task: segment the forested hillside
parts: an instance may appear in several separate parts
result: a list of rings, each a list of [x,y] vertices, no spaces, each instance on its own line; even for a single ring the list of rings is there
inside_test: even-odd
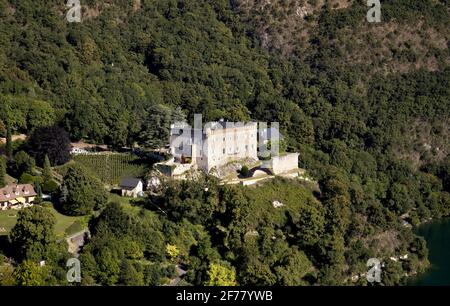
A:
[[[0,0],[0,137],[6,135],[7,126],[15,133],[30,134],[38,127],[56,124],[68,131],[72,139],[105,144],[117,147],[136,143],[145,147],[158,147],[167,141],[167,127],[171,121],[201,113],[205,121],[223,118],[233,121],[245,120],[278,121],[286,138],[288,149],[300,152],[300,164],[319,184],[320,189],[313,192],[303,185],[286,181],[276,181],[260,192],[270,201],[277,200],[273,188],[286,196],[287,209],[281,215],[259,212],[271,207],[258,193],[220,187],[210,181],[171,183],[160,198],[150,199],[141,213],[124,211],[116,206],[108,207],[92,225],[94,237],[81,257],[89,267],[89,283],[112,284],[161,284],[163,277],[173,277],[172,265],[180,261],[187,266],[189,284],[207,284],[215,264],[235,275],[236,283],[263,285],[338,284],[349,283],[350,276],[365,272],[367,258],[410,254],[408,262],[388,262],[384,284],[399,284],[405,274],[420,271],[426,260],[426,248],[423,241],[402,225],[401,215],[411,224],[450,215],[450,58],[449,53],[450,17],[448,0],[404,0],[382,1],[382,23],[370,25],[365,19],[368,8],[363,1],[132,0],[83,0],[82,23],[67,23],[65,1]],[[166,214],[147,211],[156,205],[163,208]],[[250,218],[249,208],[260,213],[260,219]],[[132,273],[134,278],[118,277],[122,272]],[[126,248],[120,243],[126,240],[133,245]],[[118,227],[121,221],[131,228]],[[139,250],[129,255],[129,249]]]

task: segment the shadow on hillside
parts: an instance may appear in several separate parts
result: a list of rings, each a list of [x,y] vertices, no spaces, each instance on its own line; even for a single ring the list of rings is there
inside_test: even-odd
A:
[[[11,246],[9,242],[8,237],[7,235],[3,235],[1,236],[0,237],[0,253],[1,253],[7,257],[13,257],[12,250]]]

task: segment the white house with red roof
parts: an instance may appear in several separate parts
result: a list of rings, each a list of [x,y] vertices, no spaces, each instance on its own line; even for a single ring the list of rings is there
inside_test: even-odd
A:
[[[0,189],[0,210],[17,209],[22,209],[20,208],[31,206],[37,195],[36,192],[31,184],[12,184]]]

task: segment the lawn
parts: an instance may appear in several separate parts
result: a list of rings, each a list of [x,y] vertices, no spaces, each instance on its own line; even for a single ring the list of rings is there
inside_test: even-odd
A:
[[[108,203],[115,202],[116,202],[125,206],[125,205],[129,205],[133,198],[129,197],[123,197],[117,194],[111,193],[110,193],[108,197]]]
[[[8,210],[10,211],[0,211],[0,236],[3,235],[7,235],[15,224],[16,222],[17,216],[16,218],[17,214],[18,211],[12,210]]]
[[[144,199],[140,198],[137,198],[137,199],[129,197],[122,197],[116,194],[111,193],[108,199],[108,203],[110,203],[115,202],[121,204],[121,205],[125,211],[137,214],[141,209],[141,204],[138,203]]]
[[[84,217],[76,217],[66,216],[59,213],[52,207],[47,207],[54,215],[56,218],[55,233],[59,239],[66,236],[66,230],[71,234],[77,231],[82,229],[84,223]],[[10,210],[6,211],[0,211],[0,235],[8,235],[10,231],[16,223],[18,211],[16,210]]]
[[[77,217],[67,216],[63,215],[56,211],[53,207],[49,207],[49,208],[55,216],[57,221],[55,227],[55,233],[59,239],[60,238],[73,234],[82,230],[84,226],[87,222],[84,221],[86,217]]]

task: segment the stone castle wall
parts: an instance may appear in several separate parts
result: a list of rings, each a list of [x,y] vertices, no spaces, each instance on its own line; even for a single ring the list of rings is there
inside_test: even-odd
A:
[[[272,172],[276,175],[298,169],[298,160],[299,154],[297,153],[286,153],[288,154],[273,157],[268,163],[264,163],[266,168],[271,168]]]

